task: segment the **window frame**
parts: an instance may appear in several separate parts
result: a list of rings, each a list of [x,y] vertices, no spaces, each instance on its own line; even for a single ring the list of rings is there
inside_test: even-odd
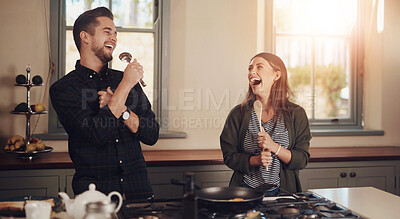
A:
[[[357,13],[356,30],[351,39],[352,43],[351,52],[353,54],[351,58],[352,62],[349,84],[350,84],[350,96],[351,100],[349,118],[345,119],[339,119],[339,121],[334,121],[331,119],[309,119],[310,125],[313,135],[317,136],[336,135],[374,135],[374,133],[358,132],[358,130],[363,130],[362,113],[362,88],[364,57],[364,50],[363,27],[364,23],[363,20],[364,8],[363,1],[358,0]],[[277,35],[275,24],[275,19],[274,0],[273,0],[271,5],[272,17],[272,48],[275,54],[276,52]],[[376,135],[381,135],[381,132],[377,132]],[[301,33],[296,35],[301,37]]]
[[[162,90],[168,90],[169,86],[169,38],[170,34],[169,29],[170,23],[169,19],[170,15],[170,0],[153,0],[158,6],[154,11],[154,28],[149,30],[141,31],[140,28],[123,28],[117,27],[117,31],[126,32],[134,30],[136,32],[154,32],[154,85],[153,94],[154,98],[152,103],[152,107],[158,121],[168,120],[168,111],[162,109],[162,104],[168,102],[168,96],[160,94]],[[51,58],[55,66],[55,70],[50,79],[50,86],[55,82],[65,75],[65,63],[66,57],[65,53],[66,39],[66,30],[72,30],[72,28],[66,26],[66,4],[64,0],[62,1],[50,1],[50,36]],[[48,134],[44,134],[39,137],[44,139],[57,140],[63,140],[67,139],[67,135],[61,124],[59,123],[57,115],[49,98],[49,107]],[[160,122],[160,132],[164,132],[168,131],[167,128]],[[181,132],[172,137],[186,137]],[[111,4],[110,2],[109,8],[111,8]],[[164,135],[160,135],[162,138]]]

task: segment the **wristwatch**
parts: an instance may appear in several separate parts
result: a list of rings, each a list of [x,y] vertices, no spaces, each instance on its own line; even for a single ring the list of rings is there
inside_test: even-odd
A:
[[[122,121],[124,121],[128,120],[130,116],[130,111],[128,107],[124,112],[123,112],[121,117]]]

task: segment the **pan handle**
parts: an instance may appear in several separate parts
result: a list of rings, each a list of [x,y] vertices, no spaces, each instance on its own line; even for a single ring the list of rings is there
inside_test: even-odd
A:
[[[272,184],[266,183],[265,183],[261,185],[253,189],[253,190],[257,192],[261,192],[264,193],[264,192],[269,190],[273,188],[277,188],[277,186]]]
[[[280,188],[280,190],[286,193],[287,193],[295,198],[300,201],[305,200],[294,193],[288,191],[284,189]]]
[[[171,178],[173,179],[170,179],[171,184],[183,186],[186,186],[186,183],[177,179]],[[197,190],[202,188],[197,185],[195,185],[195,189]]]
[[[294,193],[288,191],[284,189],[277,186],[278,185],[267,183],[265,183],[256,188],[254,188],[254,191],[259,192],[264,192],[273,188],[278,188],[283,192],[287,193],[292,196],[298,200],[302,200],[304,199],[300,197]]]
[[[171,184],[185,186],[186,184],[186,183],[181,181],[177,179],[171,178],[173,179],[170,179]]]

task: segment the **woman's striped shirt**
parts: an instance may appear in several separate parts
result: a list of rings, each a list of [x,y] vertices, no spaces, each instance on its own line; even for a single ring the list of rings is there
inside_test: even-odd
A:
[[[280,187],[280,161],[278,157],[274,154],[272,154],[273,160],[267,171],[265,167],[261,166],[254,167],[254,172],[250,174],[245,174],[243,180],[249,187],[255,188],[265,183],[269,183]],[[285,126],[283,115],[279,114],[275,124],[274,119],[277,115],[266,123],[262,124],[265,132],[269,134],[272,140],[283,147],[288,148],[289,144],[289,136],[288,131]],[[259,155],[262,149],[259,145],[257,140],[259,131],[260,132],[258,118],[253,108],[251,115],[249,126],[245,136],[244,143],[244,152],[254,155]]]

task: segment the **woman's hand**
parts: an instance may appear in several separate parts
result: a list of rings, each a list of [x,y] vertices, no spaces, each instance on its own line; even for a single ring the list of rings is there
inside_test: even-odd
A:
[[[110,88],[109,86],[107,89],[107,91],[100,91],[98,92],[99,98],[99,108],[103,108],[105,106],[110,103],[113,93]]]
[[[267,167],[272,163],[272,157],[271,152],[267,151],[262,151],[260,155],[260,158],[262,166]]]
[[[274,153],[278,150],[279,146],[279,145],[274,142],[271,138],[269,134],[263,131],[262,131],[258,133],[258,137],[259,136],[257,139],[260,147],[269,152],[274,152]]]
[[[259,145],[259,147],[263,148],[263,151],[276,154],[280,161],[281,161],[286,164],[287,164],[291,161],[292,155],[291,151],[276,143],[271,139],[270,135],[265,132],[261,131],[263,132],[259,132],[258,135],[259,137],[257,138]],[[279,155],[277,154],[279,151]],[[280,147],[280,151],[279,149]]]
[[[250,166],[254,166],[252,167],[258,166],[262,166],[266,167],[270,165],[272,162],[272,157],[270,152],[266,151],[262,151],[260,155],[252,156],[250,158]]]

